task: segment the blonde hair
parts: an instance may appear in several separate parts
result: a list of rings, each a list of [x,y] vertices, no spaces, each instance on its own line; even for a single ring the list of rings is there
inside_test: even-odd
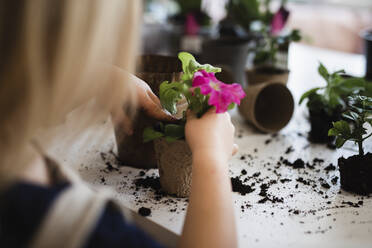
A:
[[[129,72],[133,72],[138,42],[137,33],[141,8],[141,1],[137,0],[26,0],[19,1],[9,0],[0,0],[0,51],[2,57],[0,61],[0,107],[1,111],[0,124],[0,183],[13,179],[28,159],[25,154],[26,148],[39,129],[59,122],[62,116],[80,104],[85,102],[93,97],[100,98],[100,102],[105,102],[100,111],[108,112],[115,106],[134,102],[132,84],[116,81],[106,68],[102,70],[103,64],[109,65],[113,64]],[[84,123],[89,123],[97,114],[84,117]]]

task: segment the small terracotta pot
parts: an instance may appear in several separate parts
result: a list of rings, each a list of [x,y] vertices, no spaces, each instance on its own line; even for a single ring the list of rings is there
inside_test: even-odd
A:
[[[260,69],[256,69],[248,70],[246,71],[248,80],[248,85],[255,85],[264,83],[268,82],[281,83],[285,85],[286,85],[288,80],[289,72],[288,70],[283,70],[279,69],[270,73],[265,72],[262,68]]]
[[[125,134],[120,125],[115,128],[115,134],[118,150],[118,156],[122,163],[126,165],[138,168],[156,168],[156,160],[154,146],[153,142],[143,143],[143,130],[147,127],[154,125],[157,121],[146,115],[144,111],[140,110],[132,121],[133,131],[132,135]],[[179,80],[182,74],[182,66],[180,61],[176,57],[172,57],[156,55],[145,55],[140,57],[137,66],[137,71],[136,75],[147,83],[157,96],[158,94],[160,84],[164,81],[172,81]]]
[[[276,83],[269,82],[247,87],[245,90],[246,96],[242,101],[239,110],[243,117],[255,126],[259,130],[266,133],[274,133],[280,130],[286,126],[292,117],[294,109],[294,100],[292,95],[288,88],[284,84],[276,82]]]
[[[169,142],[163,138],[155,140],[155,149],[160,178],[160,182],[163,190],[168,193],[175,196],[180,197],[188,197],[190,193],[192,176],[192,154],[190,149],[188,145],[185,140],[178,140],[173,142]]]

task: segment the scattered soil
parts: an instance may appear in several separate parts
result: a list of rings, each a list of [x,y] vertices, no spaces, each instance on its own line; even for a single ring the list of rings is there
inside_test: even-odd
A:
[[[144,207],[142,207],[138,209],[138,213],[142,216],[146,217],[151,215],[151,209]]]
[[[305,162],[301,159],[299,158],[293,162],[292,163],[286,159],[285,159],[281,157],[280,163],[281,162],[286,165],[289,166],[293,167],[295,169],[300,169],[305,168]]]
[[[340,172],[340,176],[341,180],[340,179],[342,189],[359,194],[363,195],[367,195],[372,193],[372,153],[369,153],[363,156],[355,155],[350,157],[346,159],[342,157],[338,159],[338,164]]]
[[[235,178],[231,178],[231,180],[232,188],[233,192],[237,192],[242,195],[245,195],[250,193],[254,191],[255,189],[248,185],[243,184],[239,177],[233,177]]]
[[[287,153],[287,155],[295,151],[293,147],[291,146],[289,146],[285,152],[286,155]]]
[[[151,177],[147,176],[149,177],[141,178],[136,179],[134,183],[138,189],[139,188],[141,187],[144,188],[149,188],[153,189],[156,193],[161,194],[163,194],[162,190],[161,192],[161,187],[159,177]]]
[[[328,173],[328,172],[336,170],[336,168],[333,164],[329,164],[324,170]]]

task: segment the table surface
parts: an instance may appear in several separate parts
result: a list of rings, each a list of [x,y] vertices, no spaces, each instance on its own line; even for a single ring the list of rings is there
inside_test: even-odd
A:
[[[330,150],[326,146],[309,144],[306,138],[306,134],[309,128],[305,106],[296,106],[295,113],[289,125],[275,136],[259,133],[243,121],[236,111],[232,111],[232,120],[236,127],[236,142],[241,150],[230,162],[230,173],[232,178],[238,176],[249,185],[255,184],[255,191],[244,196],[234,192],[235,215],[238,231],[240,247],[313,247],[319,245],[323,247],[372,247],[372,199],[351,194],[341,190],[338,179],[336,184],[331,183],[332,179],[340,176],[337,170],[327,172],[324,168],[330,164],[337,165],[337,158],[341,155],[348,156],[357,152],[351,143],[339,150]],[[157,198],[152,189],[135,188],[134,180],[148,176],[157,176],[158,172],[154,169],[145,171],[124,166],[119,168],[114,155],[116,151],[113,130],[110,121],[103,120],[83,132],[76,143],[68,148],[60,146],[58,142],[50,147],[49,152],[62,162],[77,169],[84,180],[95,186],[106,186],[114,189],[116,198],[129,208],[136,211],[141,207],[151,208],[151,214],[148,218],[177,234],[181,232],[187,206],[187,200],[170,197]],[[290,76],[288,86],[292,92],[296,102],[305,90],[324,83],[317,73],[317,67],[320,60],[331,70],[346,68],[347,73],[358,76],[364,75],[364,58],[360,55],[340,53],[297,44],[291,46],[289,57]],[[325,160],[316,164],[314,169],[296,169],[286,166],[276,166],[281,156],[292,162],[299,158],[311,163],[315,157]],[[273,202],[257,203],[262,198],[259,194],[261,183],[270,183],[269,194],[273,197],[283,198],[283,202],[271,203]],[[73,112],[64,125],[56,128],[62,138],[72,129],[74,114]],[[321,186],[322,179],[332,186],[328,189]],[[90,142],[92,135],[100,137],[99,142]],[[286,154],[288,147],[293,147],[294,151]],[[113,165],[114,169],[107,168],[107,162]],[[367,144],[367,150],[372,150],[372,144]],[[311,185],[300,182],[302,178]],[[242,170],[246,170],[246,175],[242,175]],[[353,204],[363,200],[363,204]],[[261,174],[252,177],[257,171]]]

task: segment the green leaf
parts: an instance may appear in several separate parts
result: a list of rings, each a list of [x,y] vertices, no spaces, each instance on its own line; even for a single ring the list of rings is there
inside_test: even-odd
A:
[[[310,90],[306,92],[302,95],[300,100],[299,103],[300,104],[307,98],[311,95],[315,93],[320,89],[323,89],[320,87],[315,87],[317,88],[310,89]]]
[[[146,143],[159,138],[164,136],[164,134],[160,132],[154,130],[153,128],[148,127],[144,129],[143,136],[143,142]]]
[[[334,128],[331,128],[328,132],[328,136],[336,136],[340,134],[338,130]]]
[[[176,114],[177,112],[177,103],[182,97],[183,86],[181,83],[175,82],[169,83],[167,80],[160,85],[159,94],[159,96],[162,106],[168,111],[172,114]]]
[[[337,148],[341,148],[344,144],[346,141],[346,140],[341,137],[337,137],[336,140],[336,146]]]
[[[236,104],[234,103],[230,103],[228,107],[228,110],[231,110],[235,108],[236,106]]]
[[[179,139],[176,138],[174,137],[165,136],[165,140],[168,142],[173,142]]]
[[[194,56],[189,53],[185,52],[180,52],[178,55],[179,60],[182,62],[182,66],[183,70],[184,73],[188,73],[188,68],[190,64],[190,61],[196,61],[194,57]]]
[[[341,115],[343,116],[343,117],[347,119],[352,121],[356,121],[358,118],[358,114],[352,111],[349,111]]]
[[[180,52],[177,57],[181,60],[182,64],[183,72],[184,72],[182,78],[183,81],[190,81],[193,77],[194,73],[200,70],[204,70],[208,72],[212,72],[216,73],[221,72],[221,68],[215,67],[211,65],[207,64],[202,65],[198,63],[194,57],[190,53],[184,52]],[[189,83],[189,86],[191,86],[191,83]]]
[[[165,126],[165,131],[164,133],[166,137],[170,137],[175,139],[179,139],[185,137],[185,133],[184,126],[182,125],[172,124],[168,124],[166,125]]]
[[[345,121],[341,120],[341,121],[334,122],[333,125],[335,129],[337,129],[338,132],[344,136],[349,136],[351,133],[350,127],[348,123]]]
[[[321,63],[320,64],[318,68],[318,71],[321,76],[328,82],[329,78],[330,75],[329,75],[328,71],[325,66]]]
[[[336,71],[331,74],[331,77],[333,77],[337,76],[341,74],[345,74],[346,73],[344,69],[343,69]]]
[[[205,70],[207,72],[212,72],[216,73],[221,72],[221,68],[215,67],[209,64],[200,65],[197,61],[193,60],[191,60],[189,66],[190,71],[193,73],[200,70]]]

